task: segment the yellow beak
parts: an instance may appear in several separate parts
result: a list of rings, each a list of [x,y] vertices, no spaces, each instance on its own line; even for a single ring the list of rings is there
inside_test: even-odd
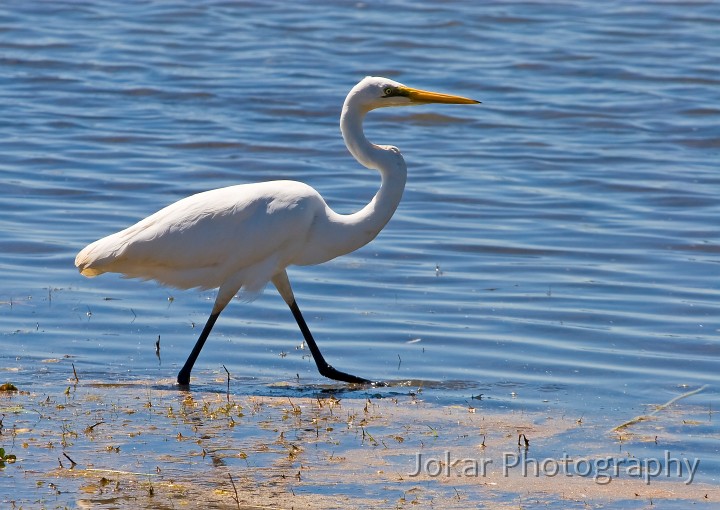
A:
[[[432,103],[455,104],[477,104],[481,102],[475,100],[460,96],[439,93],[406,87],[402,87],[402,94],[409,98],[413,103]]]

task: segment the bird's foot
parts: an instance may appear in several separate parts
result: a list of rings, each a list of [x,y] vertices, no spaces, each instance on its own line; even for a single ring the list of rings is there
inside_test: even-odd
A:
[[[376,382],[340,371],[328,364],[319,370],[321,375],[330,379],[348,383],[368,385],[379,386],[385,386],[386,384],[382,382]]]
[[[182,369],[178,375],[177,380],[178,385],[183,388],[188,388],[190,383],[190,372],[187,373],[184,371]]]

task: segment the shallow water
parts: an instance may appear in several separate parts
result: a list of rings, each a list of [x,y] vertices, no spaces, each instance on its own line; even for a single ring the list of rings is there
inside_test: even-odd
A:
[[[3,184],[0,194],[0,361],[20,388],[39,380],[62,387],[75,368],[87,378],[112,381],[174,378],[211,308],[214,292],[178,291],[110,275],[87,281],[72,267],[75,254],[84,246],[194,192],[239,183],[288,178],[313,184],[339,213],[357,210],[374,195],[380,179],[350,159],[338,131],[339,108],[348,90],[366,74],[384,75],[417,87],[465,95],[483,101],[479,107],[431,106],[373,112],[365,127],[370,140],[400,146],[410,169],[407,188],[397,214],[376,240],[359,251],[317,267],[291,268],[289,272],[300,305],[326,357],[341,370],[376,379],[417,381],[427,387],[425,399],[460,404],[481,393],[487,407],[546,410],[616,425],[695,388],[708,387],[689,398],[711,420],[678,443],[684,454],[701,456],[700,479],[720,482],[719,433],[712,416],[720,406],[719,177],[717,171],[720,142],[720,6],[712,2],[573,2],[551,5],[520,2],[368,3],[203,2],[95,3],[21,3],[0,8],[0,167]],[[232,303],[221,317],[193,372],[198,386],[222,387],[223,363],[237,381],[234,391],[262,392],[271,383],[298,379],[312,388],[323,386],[286,306],[271,288],[255,303]]]

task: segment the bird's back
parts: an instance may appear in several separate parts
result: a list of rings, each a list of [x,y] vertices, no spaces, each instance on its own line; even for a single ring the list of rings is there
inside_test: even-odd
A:
[[[293,181],[273,181],[261,183],[232,186],[209,191],[190,196],[172,204],[126,229],[101,239],[87,246],[77,255],[75,263],[83,275],[91,277],[107,272],[116,272],[131,278],[154,279],[164,284],[180,288],[214,288],[220,286],[227,278],[249,267],[262,265],[265,272],[285,267],[292,262],[293,254],[301,251],[316,214],[325,208],[325,203],[314,189],[302,183]]]

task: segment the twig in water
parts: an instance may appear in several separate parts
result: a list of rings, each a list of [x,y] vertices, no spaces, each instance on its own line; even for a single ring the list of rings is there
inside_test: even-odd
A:
[[[238,492],[231,474],[229,472],[228,475],[234,491],[234,496],[233,498],[235,501],[238,509],[240,509],[239,499]]]
[[[63,456],[67,458],[71,463],[71,465],[70,469],[73,469],[76,464],[77,466],[77,463],[64,452],[63,451]]]
[[[529,447],[529,441],[524,433],[520,433],[518,437],[518,446],[521,446],[521,441],[520,443],[521,437],[524,441],[524,444],[526,451]]]
[[[71,363],[73,370],[74,376],[74,380],[75,378],[76,383],[80,381],[79,380],[74,364],[75,363]]]
[[[613,428],[611,432],[618,432],[630,426],[649,419],[656,414],[665,409],[679,400],[699,393],[706,389],[709,386],[706,384],[701,387],[677,396],[673,398],[664,404],[656,407],[655,410],[648,414],[638,416]]]
[[[230,399],[230,395],[229,397],[230,389],[230,374],[224,364],[222,365],[225,370],[227,374],[227,400],[229,403]]]
[[[87,427],[84,431],[87,434],[92,433],[94,430],[94,428],[100,425],[105,423],[104,421],[100,421],[96,423]]]

